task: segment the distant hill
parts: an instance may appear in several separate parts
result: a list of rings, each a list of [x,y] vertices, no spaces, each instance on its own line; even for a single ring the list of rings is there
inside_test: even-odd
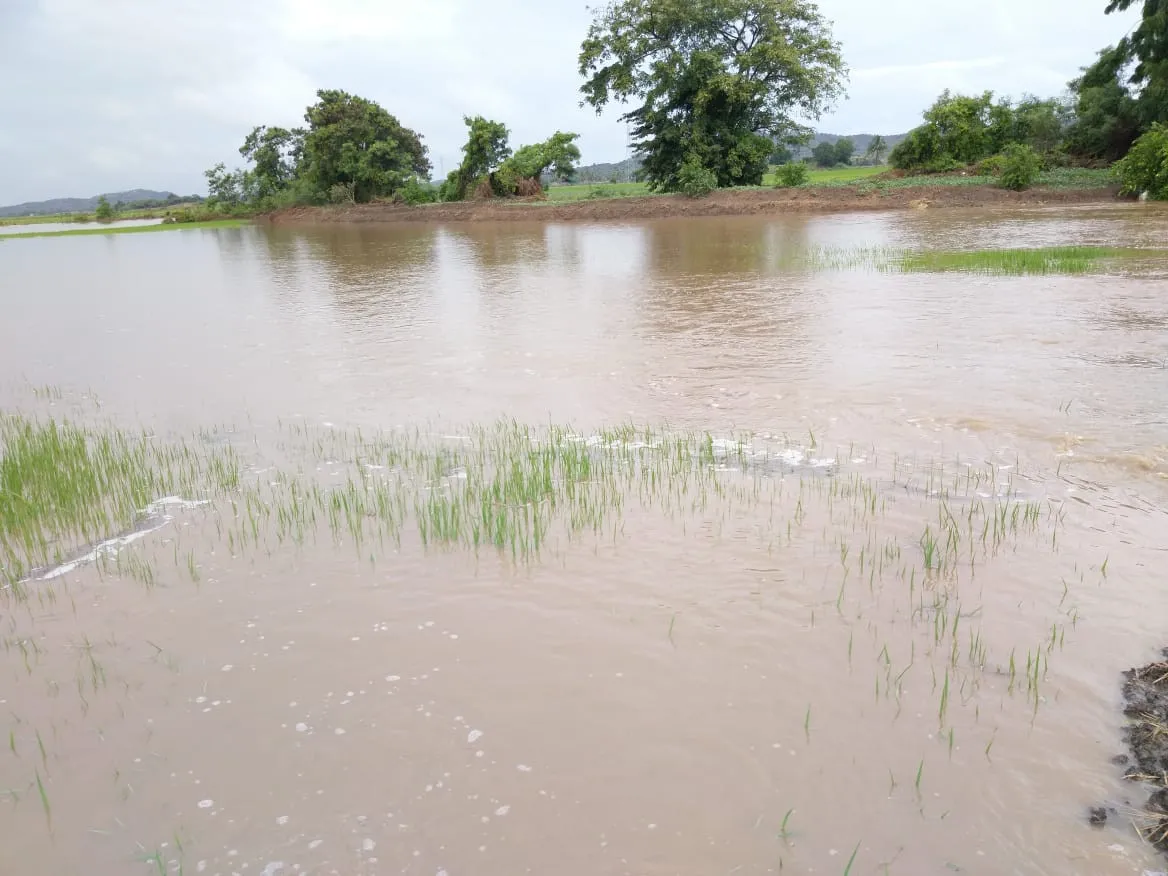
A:
[[[96,207],[101,195],[88,198],[59,198],[0,207],[0,217],[10,217],[48,215],[63,213],[92,212]],[[147,206],[162,206],[170,204],[203,200],[198,196],[180,196],[170,192],[141,189],[104,194],[111,205],[121,204]]]
[[[615,163],[599,163],[580,167],[575,174],[574,181],[580,183],[594,183],[615,181],[624,182],[632,181],[635,173],[641,167],[641,161],[634,157]]]
[[[639,158],[634,157],[615,163],[600,163],[579,167],[573,180],[578,183],[621,182],[632,181],[641,164]],[[862,158],[875,134],[855,134],[845,135],[826,133],[816,133],[808,147],[796,150],[796,157],[802,158],[811,155],[811,150],[820,142],[834,143],[845,136],[853,140],[856,158]],[[906,134],[883,135],[888,152],[904,139]],[[887,150],[883,157],[887,158]]]

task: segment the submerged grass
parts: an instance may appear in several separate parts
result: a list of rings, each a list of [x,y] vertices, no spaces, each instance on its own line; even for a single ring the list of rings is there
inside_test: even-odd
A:
[[[116,429],[92,429],[66,422],[33,419],[0,413],[0,586],[16,584],[37,568],[61,563],[93,543],[132,529],[141,522],[152,502],[177,494],[189,496],[234,489],[239,483],[238,461],[229,447],[210,452],[183,442],[162,444],[146,433],[132,433]]]
[[[1167,250],[1078,245],[1020,249],[947,250],[929,250],[911,251],[888,247],[817,247],[793,254],[785,260],[786,266],[811,270],[846,270],[863,269],[891,273],[932,273],[955,272],[1005,276],[1047,275],[1055,274],[1070,275],[1097,272],[1124,260],[1147,259],[1162,259],[1168,254]]]
[[[11,233],[0,233],[0,240],[12,239],[120,234],[148,233],[184,229],[209,228],[236,228],[248,224],[247,220],[231,219],[214,220],[182,223],[177,222],[129,226],[103,226],[51,231],[35,231]]]

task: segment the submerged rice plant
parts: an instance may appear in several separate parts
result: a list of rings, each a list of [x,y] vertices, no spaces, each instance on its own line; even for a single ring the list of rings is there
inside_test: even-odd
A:
[[[60,563],[93,543],[134,529],[149,513],[149,505],[167,497],[221,492],[239,485],[238,463],[229,447],[208,452],[184,443],[158,444],[147,434],[111,429],[92,429],[70,423],[0,413],[0,585],[17,582],[37,568]]]
[[[784,264],[789,267],[811,270],[871,270],[890,273],[911,273],[956,272],[1006,276],[1063,274],[1067,275],[1084,274],[1100,270],[1121,259],[1164,258],[1165,251],[1159,250],[1081,245],[1022,249],[950,250],[921,250],[913,251],[884,246],[866,247],[814,247],[786,258]]]

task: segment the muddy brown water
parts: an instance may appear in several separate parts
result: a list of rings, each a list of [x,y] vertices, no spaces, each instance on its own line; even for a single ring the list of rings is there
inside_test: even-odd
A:
[[[1123,750],[1120,671],[1153,660],[1168,641],[1168,300],[1163,265],[1116,268],[1094,276],[1005,278],[792,269],[788,256],[811,247],[969,248],[1077,243],[1164,246],[1168,213],[1133,205],[1120,208],[689,219],[618,225],[243,228],[0,243],[0,407],[186,435],[215,428],[261,479],[274,457],[289,460],[289,428],[350,434],[402,428],[448,436],[500,417],[590,430],[629,421],[727,436],[746,430],[801,453],[802,464],[754,479],[756,502],[726,499],[672,515],[628,501],[614,529],[551,544],[531,563],[489,550],[429,549],[418,542],[226,548],[211,510],[175,511],[171,523],[134,544],[155,566],[154,586],[85,564],[53,581],[52,596],[0,605],[6,648],[0,655],[0,873],[468,874],[1137,873],[1164,867],[1128,823],[1146,796],[1109,759]],[[938,487],[953,482],[955,510],[1012,496],[1039,509],[1040,520],[942,576],[922,570],[922,529],[938,526]],[[874,485],[881,513],[865,521],[833,491],[859,480]],[[902,558],[875,576],[854,553],[870,535]],[[1087,809],[1104,801],[1122,814],[1101,830],[1087,825]],[[952,647],[921,594],[959,619]],[[1030,654],[1042,661],[1033,692],[1023,675]],[[175,546],[199,565],[195,582]],[[970,470],[993,476],[969,488]]]

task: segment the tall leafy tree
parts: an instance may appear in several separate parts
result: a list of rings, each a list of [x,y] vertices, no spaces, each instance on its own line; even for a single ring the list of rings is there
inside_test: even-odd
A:
[[[1168,88],[1168,17],[1168,0],[1142,0],[1143,4],[1141,21],[1130,35],[1121,42],[1120,47],[1135,64],[1130,76],[1130,83],[1153,89],[1158,100],[1163,98]],[[1108,14],[1128,10],[1140,0],[1111,0],[1105,10]],[[1159,110],[1168,117],[1168,107],[1161,104]]]
[[[401,187],[409,180],[428,176],[431,165],[420,136],[376,103],[340,90],[319,90],[317,102],[306,109],[305,118],[308,127],[303,136],[301,174],[320,197],[339,186],[350,190],[355,201],[361,202],[390,194]]]
[[[812,158],[819,167],[824,168],[834,167],[838,162],[837,152],[834,144],[826,141],[821,141],[812,150]]]
[[[887,151],[887,144],[883,135],[875,135],[869,142],[867,149],[865,151],[865,159],[877,165],[882,163],[884,155]]]
[[[1085,157],[1113,161],[1125,155],[1142,130],[1140,105],[1127,83],[1125,73],[1128,63],[1125,47],[1107,47],[1100,52],[1096,62],[1083,70],[1082,75],[1069,84],[1075,96],[1074,120],[1067,133],[1067,150],[1073,154]]]
[[[854,142],[851,138],[845,137],[841,137],[835,144],[835,153],[836,163],[846,165],[850,163],[855,152],[855,147]]]
[[[641,102],[622,117],[633,125],[634,145],[644,158],[643,173],[654,190],[679,190],[682,167],[699,165],[715,173],[719,186],[760,183],[776,141],[789,140],[806,130],[794,118],[815,119],[842,93],[845,70],[838,44],[832,38],[829,24],[810,0],[619,0],[596,12],[578,59],[585,103],[600,111],[611,102]]]
[[[279,127],[257,126],[246,138],[239,150],[241,156],[255,165],[251,172],[256,195],[261,198],[271,197],[286,187],[293,178],[296,170],[295,163],[302,149],[303,130],[292,131]]]
[[[480,116],[463,118],[468,130],[468,139],[462,148],[463,159],[459,167],[450,173],[442,187],[443,200],[457,201],[465,199],[472,185],[499,168],[511,154],[509,143],[509,131],[503,123],[493,121]]]

